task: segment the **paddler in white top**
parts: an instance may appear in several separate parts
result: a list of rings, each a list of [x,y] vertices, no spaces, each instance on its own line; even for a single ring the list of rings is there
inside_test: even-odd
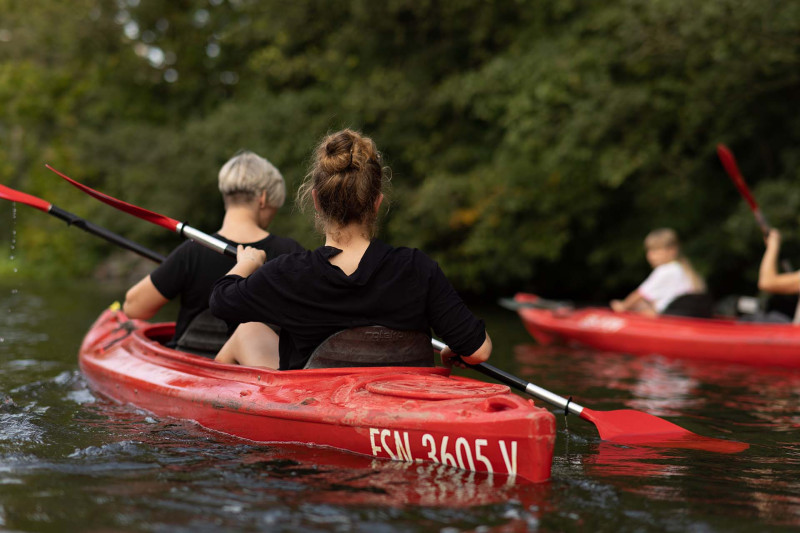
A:
[[[677,298],[685,294],[705,292],[705,283],[692,267],[687,258],[681,253],[678,238],[674,230],[667,228],[653,230],[648,234],[644,242],[647,260],[654,269],[640,286],[623,300],[612,300],[609,305],[616,312],[633,311],[652,316],[660,314]]]

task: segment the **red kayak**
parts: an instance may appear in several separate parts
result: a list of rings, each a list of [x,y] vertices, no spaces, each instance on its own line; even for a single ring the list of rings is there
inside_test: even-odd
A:
[[[209,429],[262,443],[300,443],[334,448],[373,457],[414,463],[423,462],[443,464],[466,470],[498,474],[532,482],[546,481],[550,476],[556,427],[554,414],[510,392],[509,387],[453,376],[444,368],[375,367],[278,371],[217,363],[209,359],[169,349],[160,343],[173,337],[173,323],[152,324],[127,318],[121,311],[109,309],[100,316],[84,338],[79,355],[80,368],[94,390],[119,402],[132,404],[158,415],[192,420]]]
[[[617,313],[607,308],[587,308],[575,309],[565,306],[542,306],[546,301],[533,294],[519,293],[514,298],[517,310],[528,332],[540,343],[546,345],[556,342],[576,343],[600,350],[638,355],[657,354],[672,357],[762,366],[800,367],[800,327],[787,324],[750,323],[731,320],[686,318],[665,316],[649,317],[633,313]]]

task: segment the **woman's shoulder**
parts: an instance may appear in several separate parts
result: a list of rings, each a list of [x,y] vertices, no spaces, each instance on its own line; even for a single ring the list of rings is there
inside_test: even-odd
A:
[[[283,254],[293,253],[305,251],[305,248],[292,238],[288,237],[279,236],[271,233],[270,235],[255,243],[250,245],[268,252],[271,251]]]
[[[432,273],[438,269],[438,263],[429,256],[423,251],[417,248],[401,246],[395,247],[386,245],[388,249],[385,256],[393,263],[398,264],[405,264],[412,268],[419,273]]]

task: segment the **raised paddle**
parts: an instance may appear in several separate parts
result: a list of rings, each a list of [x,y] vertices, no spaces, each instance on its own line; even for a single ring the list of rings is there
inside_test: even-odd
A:
[[[134,242],[129,240],[106,229],[95,225],[42,199],[10,188],[4,185],[0,185],[0,198],[30,206],[63,220],[69,225],[77,227],[89,233],[100,237],[158,263],[164,262],[165,257]]]
[[[93,197],[107,204],[120,210],[179,234],[209,248],[234,258],[236,257],[236,247],[176,220],[117,199],[95,190],[72,179],[47,164],[46,167],[79,189]]]
[[[553,405],[592,423],[597,427],[601,439],[622,444],[698,449],[723,453],[736,453],[748,448],[750,444],[701,436],[660,418],[637,410],[596,411],[584,407],[534,384],[517,377],[486,363],[480,363],[469,367],[507,385]],[[445,344],[433,338],[432,343],[435,349],[442,350]]]
[[[740,193],[750,208],[765,238],[767,237],[771,229],[770,225],[767,221],[760,208],[744,180],[734,156],[730,150],[723,144],[717,144],[717,150],[718,156],[727,173]],[[781,261],[781,265],[784,271],[789,272],[794,271],[788,260],[785,259]]]
[[[730,178],[750,208],[766,239],[771,228],[766,219],[761,211],[759,206],[749,189],[739,169],[734,156],[730,150],[724,144],[717,144],[717,150],[718,156],[722,164]]]

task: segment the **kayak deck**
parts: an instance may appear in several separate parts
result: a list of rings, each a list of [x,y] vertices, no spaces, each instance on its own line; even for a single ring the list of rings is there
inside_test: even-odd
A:
[[[393,367],[377,368],[349,368],[279,371],[224,364],[164,347],[155,340],[170,338],[175,325],[129,320],[120,311],[104,311],[85,337],[79,355],[81,369],[95,390],[118,401],[132,404],[158,415],[192,420],[209,429],[262,443],[301,443],[330,447],[374,457],[410,462],[433,462],[468,470],[507,475],[535,483],[549,479],[555,435],[555,415],[514,394],[507,387],[449,375],[449,369]]]

